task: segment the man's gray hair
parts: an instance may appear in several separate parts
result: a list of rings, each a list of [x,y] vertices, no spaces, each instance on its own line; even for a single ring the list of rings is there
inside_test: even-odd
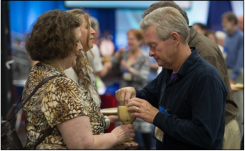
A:
[[[162,7],[164,8],[159,8],[153,11],[146,16],[144,18],[141,22],[140,25],[141,29],[144,31],[149,27],[152,25],[153,25],[156,27],[156,31],[157,37],[161,39],[163,41],[167,40],[169,37],[171,32],[176,32],[180,35],[180,39],[182,43],[188,43],[189,37],[189,28],[187,24],[186,25],[186,21],[184,18],[178,10],[172,7]]]
[[[217,31],[215,32],[215,36],[216,36],[218,40],[224,40],[226,36],[225,32],[221,31]]]

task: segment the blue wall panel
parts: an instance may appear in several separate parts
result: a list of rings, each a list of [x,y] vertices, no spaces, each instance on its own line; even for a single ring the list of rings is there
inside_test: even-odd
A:
[[[20,33],[25,33],[31,26],[36,20],[40,15],[47,11],[56,9],[60,9],[64,10],[64,6],[63,1],[10,1],[10,27],[11,31],[12,31]]]
[[[207,24],[207,28],[210,29],[217,31],[218,30],[222,30],[220,31],[224,30],[222,28],[221,22],[222,24],[222,20],[221,18],[222,14],[228,11],[232,11],[231,4],[231,2],[229,1],[210,1],[209,11]]]

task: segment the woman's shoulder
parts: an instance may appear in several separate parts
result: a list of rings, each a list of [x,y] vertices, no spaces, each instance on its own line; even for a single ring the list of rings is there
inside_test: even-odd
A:
[[[27,79],[26,85],[25,87],[30,89],[31,90],[36,86],[43,80],[49,77],[57,75],[55,76],[58,76],[48,81],[47,83],[52,84],[58,85],[57,84],[65,86],[71,85],[75,85],[75,82],[71,79],[69,78],[63,73],[58,69],[53,67],[48,67],[40,63],[37,63],[31,70],[31,71]],[[27,88],[26,90],[28,90]]]

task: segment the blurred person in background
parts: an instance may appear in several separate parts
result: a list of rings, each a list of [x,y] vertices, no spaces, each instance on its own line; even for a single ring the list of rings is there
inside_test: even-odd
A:
[[[215,32],[213,30],[207,29],[206,34],[205,32],[205,36],[206,36],[210,39],[215,43],[217,44],[217,39],[215,35]]]
[[[207,28],[204,24],[200,23],[194,23],[192,27],[198,32],[203,35],[205,35],[207,30]]]
[[[223,46],[222,46],[218,44],[218,40],[215,34],[215,31],[211,30],[208,29],[206,32],[205,36],[206,36],[210,39],[215,43],[217,44],[223,54]]]
[[[217,39],[217,43],[222,46],[224,46],[224,42],[226,35],[226,33],[222,31],[217,31],[216,30],[215,35]]]
[[[227,12],[222,15],[222,23],[223,29],[226,33],[226,37],[224,43],[224,50],[227,54],[226,62],[227,64],[229,79],[231,84],[240,83],[244,84],[243,77],[243,70],[244,50],[244,45],[243,32],[237,28],[237,18],[234,13],[230,12]],[[239,110],[237,116],[237,120],[239,125],[240,133],[240,137],[242,137],[243,131],[243,103],[243,91],[233,92],[234,101],[235,100],[239,107]]]
[[[143,33],[141,30],[131,29],[127,32],[128,44],[129,49],[127,51],[123,48],[119,49],[114,55],[111,59],[112,67],[119,67],[122,73],[121,79],[120,82],[120,87],[132,86],[136,88],[137,89],[142,89],[147,83],[148,77],[150,70],[150,64],[148,56],[143,50],[142,52],[141,45],[142,43],[144,38]],[[151,124],[148,123],[138,118],[133,123],[135,127],[136,131],[135,141],[139,144],[139,148],[150,149],[151,149]]]
[[[238,27],[243,33],[244,29],[244,20],[243,16],[241,16],[237,18],[238,20]]]
[[[142,52],[141,45],[142,43],[144,38],[143,33],[141,30],[131,29],[127,32],[128,41],[128,45],[129,49],[125,51],[125,48],[120,48],[114,55],[111,59],[112,67],[117,66],[121,69],[122,75],[122,77],[120,81],[120,87],[131,86],[133,86],[139,89],[143,88],[147,83],[150,67],[150,63],[148,57],[148,56],[143,50]]]
[[[225,32],[221,31],[217,31],[216,30],[215,35],[217,39],[217,43],[219,47],[223,54],[224,58],[225,60],[227,55],[224,51],[224,46],[223,48],[224,44],[224,41],[226,36]]]
[[[76,65],[79,57],[85,57],[81,55],[83,48],[80,42],[82,35],[80,26],[82,20],[74,15],[60,10],[52,10],[42,14],[37,20],[34,25],[31,32],[26,37],[26,49],[32,60],[39,61],[32,69],[29,75],[23,91],[22,100],[26,99],[40,82],[48,77],[56,75],[57,76],[40,87],[38,91],[33,96],[25,105],[23,109],[27,134],[27,141],[26,148],[31,149],[108,149],[118,144],[121,144],[128,140],[132,140],[134,136],[134,132],[133,125],[125,125],[114,129],[112,133],[106,134],[102,134],[105,126],[110,123],[104,121],[106,117],[101,114],[100,109],[87,93],[86,87],[88,83],[84,82],[84,87],[79,86],[76,82],[66,76],[64,70]],[[50,127],[55,127],[51,133],[40,144],[35,147],[37,141],[46,131]],[[80,67],[81,70],[86,69],[87,62],[85,65]]]
[[[240,135],[237,134],[237,130],[239,130],[238,124],[236,118],[238,110],[238,107],[233,98],[228,75],[226,63],[222,53],[221,52],[219,48],[215,43],[205,36],[197,32],[193,27],[189,26],[190,32],[190,38],[188,43],[190,47],[194,47],[194,46],[198,48],[198,52],[202,58],[203,58],[217,68],[224,82],[225,82],[228,93],[226,101],[225,116],[225,130],[222,149],[239,149],[240,147]],[[165,7],[173,7],[179,10],[180,13],[182,14],[186,21],[187,25],[189,25],[189,20],[187,15],[185,11],[178,6],[175,2],[171,1],[162,1],[153,4],[146,10],[142,16],[143,16],[143,18],[151,12],[158,8]]]
[[[101,78],[103,78],[108,72],[110,68],[110,63],[106,62],[103,67],[100,55],[99,47],[95,44],[93,44],[93,46],[91,50],[91,52],[87,52],[88,59],[91,67],[92,67],[93,71],[93,73]],[[95,31],[94,39],[98,39],[99,35],[100,35],[99,24],[98,20],[95,18],[90,16],[89,18],[91,22],[91,26]],[[93,76],[92,75],[92,80],[95,81],[95,77]]]

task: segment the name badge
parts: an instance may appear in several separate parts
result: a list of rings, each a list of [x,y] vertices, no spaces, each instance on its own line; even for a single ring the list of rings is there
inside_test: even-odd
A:
[[[155,139],[156,139],[161,142],[164,143],[164,132],[156,126],[155,125],[154,134]],[[159,108],[158,108],[160,112],[167,113],[168,115],[168,111],[163,108],[163,107],[159,105]]]

